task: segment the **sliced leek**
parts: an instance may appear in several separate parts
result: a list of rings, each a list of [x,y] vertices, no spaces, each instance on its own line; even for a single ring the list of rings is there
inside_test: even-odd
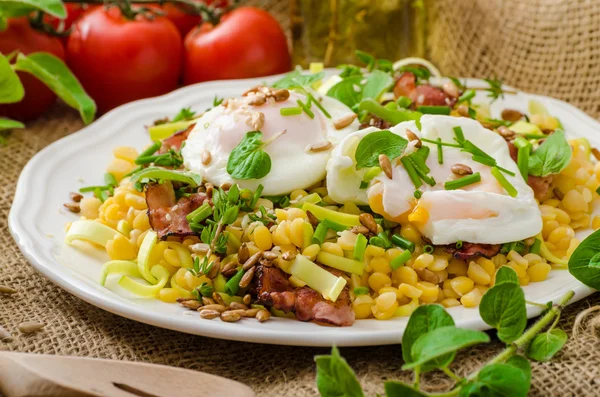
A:
[[[326,218],[330,219],[330,220],[346,226],[357,226],[361,225],[359,220],[359,216],[350,214],[343,213],[331,210],[317,205],[309,202],[305,202],[301,208],[306,211],[310,211],[316,217],[321,221]]]
[[[169,280],[170,274],[162,265],[155,265],[150,271],[153,277],[157,280],[156,284],[149,285],[147,284],[143,284],[127,276],[123,276],[119,281],[119,285],[131,292],[142,297],[155,297],[158,293],[166,284]]]
[[[337,277],[308,259],[301,255],[297,255],[290,267],[290,271],[292,275],[303,282],[305,282],[309,287],[322,294],[324,298],[332,301],[336,301],[339,295],[346,284],[346,280],[342,277]]]
[[[149,230],[144,238],[139,250],[137,260],[137,264],[139,272],[144,279],[152,284],[156,284],[158,281],[156,277],[151,273],[150,265],[150,261],[153,248],[157,245],[157,233],[152,230]]]
[[[362,275],[364,270],[365,265],[363,262],[329,253],[321,250],[317,256],[317,261],[327,266],[353,274]]]
[[[179,295],[184,298],[191,298],[192,296],[191,292],[185,289],[177,283],[176,277],[175,273],[171,278],[170,282],[171,288],[178,292]]]
[[[193,267],[193,261],[189,251],[185,246],[180,243],[174,242],[167,242],[167,246],[172,249],[177,253],[180,263],[183,268],[189,269]]]
[[[135,277],[141,277],[136,263],[132,261],[120,260],[113,260],[105,263],[102,267],[102,272],[100,282],[101,285],[104,286],[106,282],[108,275],[113,274],[127,275]]]
[[[541,233],[536,237],[541,241],[540,250],[540,255],[548,261],[554,264],[559,265],[566,268],[568,265],[568,261],[557,257],[553,254],[545,244],[542,234]]]
[[[115,235],[119,233],[117,230],[98,222],[91,220],[80,220],[72,223],[65,237],[65,241],[67,244],[71,244],[73,240],[85,240],[105,247],[108,241],[114,239]]]

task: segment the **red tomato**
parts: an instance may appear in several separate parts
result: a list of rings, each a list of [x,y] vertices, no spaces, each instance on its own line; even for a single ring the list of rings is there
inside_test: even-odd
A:
[[[189,84],[210,80],[245,78],[264,76],[290,71],[291,63],[286,36],[276,20],[268,12],[252,7],[240,7],[224,16],[216,26],[205,22],[199,27],[192,30],[185,38],[184,83]]]
[[[59,18],[46,15],[44,19],[45,22],[51,25],[54,29],[58,30],[61,25],[61,20],[63,23],[63,27],[64,31],[68,30],[77,19],[89,8],[89,4],[67,3],[65,5],[67,15],[64,20],[59,19]]]
[[[52,54],[64,60],[65,58],[65,52],[60,40],[58,38],[49,36],[32,28],[26,18],[8,19],[8,26],[6,30],[0,33],[0,53],[6,54],[17,50],[25,54],[44,51]],[[25,95],[22,101],[17,103],[0,105],[0,115],[24,121],[35,119],[45,112],[56,100],[55,94],[51,91],[40,81],[29,73],[17,72],[24,87]]]
[[[97,103],[99,112],[103,113],[122,104],[135,100],[164,94],[176,88],[180,74],[182,58],[182,48],[181,37],[175,26],[167,19],[163,17],[148,19],[140,15],[133,20],[126,19],[117,7],[106,9],[101,7],[86,12],[73,26],[73,30],[68,40],[67,51],[67,62],[88,93]]]

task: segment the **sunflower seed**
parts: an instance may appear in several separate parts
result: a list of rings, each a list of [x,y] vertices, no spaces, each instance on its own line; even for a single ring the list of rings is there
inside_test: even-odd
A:
[[[200,317],[206,319],[213,319],[220,316],[221,313],[219,311],[213,310],[202,310],[200,313]]]
[[[436,274],[431,271],[427,269],[414,269],[420,279],[427,282],[434,284],[438,284],[440,282],[439,278]]]
[[[311,225],[315,227],[318,225],[319,221],[317,217],[309,211],[306,211],[307,217]]]
[[[406,134],[409,141],[416,141],[416,144],[414,145],[416,148],[420,148],[422,145],[422,143],[419,137],[412,131],[408,129],[406,129]]]
[[[276,253],[269,251],[264,251],[262,254],[263,258],[267,259],[268,260],[274,260],[278,258],[278,256]]]
[[[350,231],[355,234],[361,234],[365,235],[370,233],[370,231],[367,227],[363,226],[355,226],[351,228]]]
[[[262,309],[258,311],[256,315],[256,319],[260,322],[264,322],[270,319],[271,315],[267,310]]]
[[[246,310],[242,309],[231,309],[233,310],[228,310],[224,313],[233,313],[237,314],[241,317],[247,317],[246,312]]]
[[[71,192],[69,195],[71,200],[74,202],[78,203],[82,200],[83,196],[83,195],[80,194],[75,192]]]
[[[353,113],[350,113],[336,120],[335,120],[333,124],[335,129],[338,130],[342,129],[348,126],[357,118],[357,114]]]
[[[221,297],[219,293],[215,292],[213,292],[212,298],[216,303],[225,307],[225,303],[222,297]]]
[[[79,203],[64,203],[63,206],[73,213],[79,213],[81,209]]]
[[[263,94],[256,94],[251,97],[252,99],[247,103],[251,106],[260,106],[266,103],[266,96]]]
[[[456,175],[462,176],[466,175],[470,175],[473,174],[473,173],[472,169],[468,166],[463,164],[458,163],[451,166],[451,171]]]
[[[290,92],[286,89],[281,89],[273,92],[272,95],[274,98],[276,102],[282,102],[288,99],[290,95]]]
[[[295,252],[289,251],[285,251],[282,255],[282,259],[285,261],[291,261],[295,259],[297,254]]]
[[[18,292],[17,290],[11,287],[3,285],[0,285],[0,293],[3,294],[14,294]]]
[[[41,330],[45,327],[45,324],[41,322],[35,321],[26,321],[26,322],[19,323],[18,328],[20,332],[25,334],[29,334],[37,332]]]
[[[600,161],[600,150],[599,150],[596,148],[592,148],[591,151],[594,156],[596,159],[596,160]]]
[[[212,310],[221,313],[227,310],[227,309],[224,305],[218,304],[213,304],[209,305],[206,305],[199,308],[198,311]]]
[[[204,150],[201,155],[201,161],[203,165],[209,165],[212,159],[212,156],[210,151],[206,150]]]
[[[389,179],[392,179],[392,168],[390,160],[387,155],[383,154],[379,154],[379,163],[381,168]]]
[[[240,288],[244,288],[248,286],[252,280],[254,276],[255,271],[256,267],[252,267],[243,275],[241,281],[240,279],[239,286]]]
[[[359,220],[362,225],[368,229],[371,233],[376,234],[378,229],[377,224],[374,218],[371,214],[367,213],[363,213],[359,216]]]
[[[238,263],[240,264],[244,264],[249,258],[249,250],[246,244],[247,243],[243,243],[238,250]]]
[[[319,152],[328,150],[332,147],[332,143],[329,141],[323,141],[325,142],[321,142],[314,144],[309,145],[309,150],[312,152]]]
[[[215,304],[215,301],[213,299],[206,297],[204,297],[203,295],[202,300],[203,305],[211,305]]]
[[[508,121],[515,122],[523,118],[523,114],[520,111],[512,109],[504,109],[501,114],[501,118],[504,120]]]
[[[261,252],[257,252],[251,256],[244,262],[243,267],[244,271],[246,271],[255,266],[258,261],[262,255],[263,253]]]
[[[187,308],[192,310],[196,310],[202,306],[201,302],[200,302],[196,300],[188,300],[180,302],[181,305]]]
[[[553,192],[557,199],[562,200],[563,200],[564,196],[563,192],[558,188],[554,188],[553,191]]]
[[[507,139],[511,138],[515,136],[515,132],[509,129],[509,128],[505,126],[501,126],[497,128],[497,130],[498,134],[504,138]]]
[[[235,310],[244,309],[242,310],[247,310],[248,308],[245,304],[237,302],[231,302],[231,304],[229,306],[230,309]]]
[[[7,342],[9,342],[13,340],[12,334],[4,328],[1,325],[0,327],[0,341]]]
[[[236,322],[240,320],[241,318],[240,314],[233,312],[223,312],[225,313],[221,313],[220,317],[222,321],[229,322]]]
[[[233,262],[229,262],[231,263],[226,264],[221,271],[221,272],[224,276],[229,278],[230,277],[237,273],[237,263]]]
[[[252,308],[245,311],[245,317],[256,317],[257,314],[261,309],[256,308]]]
[[[251,295],[247,294],[243,297],[243,303],[246,305],[250,305],[251,301]]]

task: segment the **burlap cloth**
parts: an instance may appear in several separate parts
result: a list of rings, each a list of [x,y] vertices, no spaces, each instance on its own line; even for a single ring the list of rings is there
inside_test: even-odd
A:
[[[0,348],[16,351],[105,358],[159,363],[205,371],[241,381],[249,385],[261,396],[312,396],[317,395],[313,355],[325,353],[329,349],[259,345],[198,337],[148,326],[113,315],[88,304],[55,286],[37,273],[24,259],[8,232],[7,219],[19,173],[28,160],[38,151],[50,143],[80,128],[81,124],[75,112],[58,105],[46,117],[33,123],[24,131],[15,131],[8,141],[8,145],[0,147],[0,283],[18,288],[16,296],[0,296],[0,325],[12,331],[16,336],[13,342],[0,344]],[[429,30],[432,60],[448,75],[480,77],[499,76],[507,83],[526,90],[560,97],[580,107],[595,117],[600,117],[600,0],[531,0],[441,0],[429,2],[429,12],[437,22]],[[548,364],[534,364],[532,396],[571,396],[600,395],[600,344],[589,333],[571,339],[560,354]],[[392,378],[408,380],[409,373],[399,371],[402,364],[400,345],[379,347],[343,348],[342,353],[356,370],[365,390],[371,395],[382,391],[382,381]],[[453,369],[460,374],[467,374],[501,349],[501,343],[495,343],[470,349],[459,354]],[[560,325],[570,334],[575,315],[588,306],[600,303],[600,293],[567,308]],[[18,335],[16,327],[20,321],[36,319],[48,324],[43,332],[28,336]],[[259,1],[274,14],[285,27],[289,26],[286,1]],[[433,391],[448,386],[448,381],[438,373],[425,376],[424,383]]]

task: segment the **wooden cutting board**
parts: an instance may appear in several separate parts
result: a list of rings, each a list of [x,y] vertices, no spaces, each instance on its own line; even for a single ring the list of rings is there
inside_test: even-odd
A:
[[[123,397],[191,397],[195,396],[210,397],[255,397],[254,392],[248,387],[238,382],[201,372],[160,365],[87,358],[5,352],[0,352],[0,393],[7,397],[94,397],[98,396]]]

